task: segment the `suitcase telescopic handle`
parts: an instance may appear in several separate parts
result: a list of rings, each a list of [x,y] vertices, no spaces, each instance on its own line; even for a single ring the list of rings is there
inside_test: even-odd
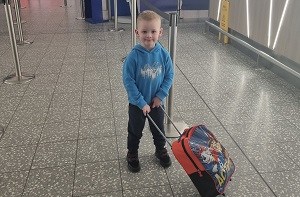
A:
[[[166,141],[170,146],[171,148],[172,146],[170,142],[165,135],[156,124],[149,114],[148,113],[146,114],[148,118],[153,124],[160,133],[165,139]],[[170,121],[178,133],[180,137],[182,135],[174,123],[171,119],[170,117],[162,106],[160,104],[160,107],[163,111],[164,113]]]
[[[180,137],[182,134],[182,132],[181,134],[178,128],[177,128],[175,124],[172,120],[171,118],[167,113],[164,108],[160,105],[160,107],[163,111],[164,113],[170,121],[173,126],[178,133]]]
[[[166,141],[170,146],[171,148],[172,146],[172,145],[170,141],[169,141],[161,130],[154,121],[148,113],[146,115],[148,118],[153,124],[159,132],[164,138]]]

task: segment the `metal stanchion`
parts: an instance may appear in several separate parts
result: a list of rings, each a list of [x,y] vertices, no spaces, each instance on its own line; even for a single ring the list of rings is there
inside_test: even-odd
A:
[[[0,125],[0,138],[3,136],[4,132],[4,128]]]
[[[26,7],[27,6],[23,6],[22,8],[20,0],[18,0],[18,5],[20,9],[25,9]]]
[[[80,20],[84,20],[85,18],[85,8],[84,4],[85,4],[84,0],[80,0],[81,13],[81,17],[76,17],[76,19]]]
[[[21,24],[27,23],[27,21],[25,21],[21,20]],[[14,21],[13,24],[16,25],[17,25],[17,21]]]
[[[27,41],[27,40],[25,41],[23,37],[23,32],[21,22],[20,13],[18,4],[17,0],[14,0],[15,10],[17,25],[19,40],[17,40],[17,44],[20,45],[30,44],[33,42],[31,41]]]
[[[112,19],[111,6],[111,1],[109,0],[107,0],[108,10],[108,20],[111,20]]]
[[[20,67],[19,57],[18,54],[16,40],[13,24],[12,15],[11,11],[10,0],[3,0],[5,11],[7,22],[11,45],[15,63],[16,69],[16,74],[13,74],[6,77],[3,81],[8,84],[18,84],[32,80],[35,76],[28,76],[22,75]]]
[[[114,0],[114,28],[108,30],[111,31],[124,31],[124,29],[122,28],[118,28],[118,11],[117,6],[118,8],[117,4],[117,0]]]
[[[131,0],[132,15],[131,18],[132,30],[131,34],[132,32],[132,46],[133,48],[136,44],[136,36],[135,32],[136,26],[136,22],[137,16],[136,18],[137,14],[136,12],[137,8],[136,10],[137,6],[137,0]]]
[[[67,4],[67,0],[64,0],[64,5],[59,6],[62,7],[67,7],[68,5]],[[70,7],[71,7],[71,6],[70,5]]]
[[[184,131],[185,128],[188,128],[188,126],[185,122],[178,120],[179,121],[174,121],[173,112],[173,96],[174,98],[173,91],[173,87],[172,85],[169,91],[169,95],[166,103],[167,105],[167,113],[169,116],[168,120],[167,118],[166,131],[166,137],[172,138],[173,137],[178,137],[179,135],[177,131],[173,129],[175,129],[172,124],[172,122],[175,124],[179,131]],[[170,55],[172,60],[173,66],[176,64],[176,53],[177,33],[178,17],[176,13],[170,13],[169,28],[169,47]],[[174,71],[175,73],[175,69],[174,67]]]
[[[136,27],[137,11],[137,0],[131,0],[131,21],[132,29],[131,33],[132,49],[136,44],[136,36],[135,31]],[[120,59],[123,63],[126,58],[127,57],[124,57]]]
[[[180,20],[178,19],[184,19],[180,16],[181,14],[181,12],[182,0],[178,0],[177,3],[177,10],[178,16],[177,14],[178,18],[177,20],[179,23]]]
[[[22,9],[27,8],[25,7],[21,7],[21,5],[20,0],[18,0],[18,7]],[[27,22],[28,21],[25,21],[21,20],[21,24],[23,24]],[[12,24],[17,25],[17,21],[13,21],[15,22]],[[14,6],[14,8],[15,8],[15,7]]]

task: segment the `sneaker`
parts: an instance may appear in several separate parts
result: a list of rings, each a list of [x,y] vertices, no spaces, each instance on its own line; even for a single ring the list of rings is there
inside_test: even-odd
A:
[[[134,172],[139,172],[141,168],[140,167],[138,156],[138,153],[132,153],[128,152],[127,155],[126,159],[128,164],[128,167],[129,171]]]
[[[160,161],[160,165],[165,168],[166,168],[172,165],[170,164],[172,163],[170,158],[169,156],[166,148],[164,148],[160,150],[156,150],[155,155],[159,160]]]

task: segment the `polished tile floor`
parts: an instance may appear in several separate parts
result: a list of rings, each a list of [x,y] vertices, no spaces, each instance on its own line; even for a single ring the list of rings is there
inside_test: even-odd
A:
[[[126,149],[127,101],[121,78],[122,59],[131,49],[131,24],[118,24],[126,30],[122,32],[111,32],[107,30],[113,27],[113,21],[93,25],[79,19],[79,0],[69,0],[67,8],[63,6],[63,0],[21,0],[21,10],[24,38],[34,42],[29,45],[18,46],[22,73],[36,76],[30,83],[12,85],[0,83],[0,125],[5,129],[0,138],[0,197],[25,196],[81,196],[106,197],[167,196],[182,197],[199,195],[186,174],[172,155],[173,165],[168,169],[161,168],[153,156],[154,148],[149,130],[145,128],[140,150],[141,172],[134,174],[127,170],[125,159]],[[216,36],[210,33],[204,34],[204,21],[183,21],[178,26],[178,36],[174,90],[174,116],[181,119],[189,125],[204,124],[213,131],[228,150],[236,165],[237,170],[225,193],[230,197],[254,196],[269,197],[286,197],[299,196],[300,188],[300,90],[261,66],[230,45],[219,44]],[[0,74],[1,80],[15,71],[3,5],[0,5]],[[168,23],[164,23],[165,33],[161,42],[167,47]]]

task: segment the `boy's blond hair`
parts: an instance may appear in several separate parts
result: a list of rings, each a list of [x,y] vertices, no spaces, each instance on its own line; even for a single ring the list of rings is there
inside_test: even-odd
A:
[[[140,21],[150,21],[154,20],[160,23],[161,25],[161,17],[155,12],[150,10],[146,10],[142,12],[138,15],[137,22],[138,25]]]

